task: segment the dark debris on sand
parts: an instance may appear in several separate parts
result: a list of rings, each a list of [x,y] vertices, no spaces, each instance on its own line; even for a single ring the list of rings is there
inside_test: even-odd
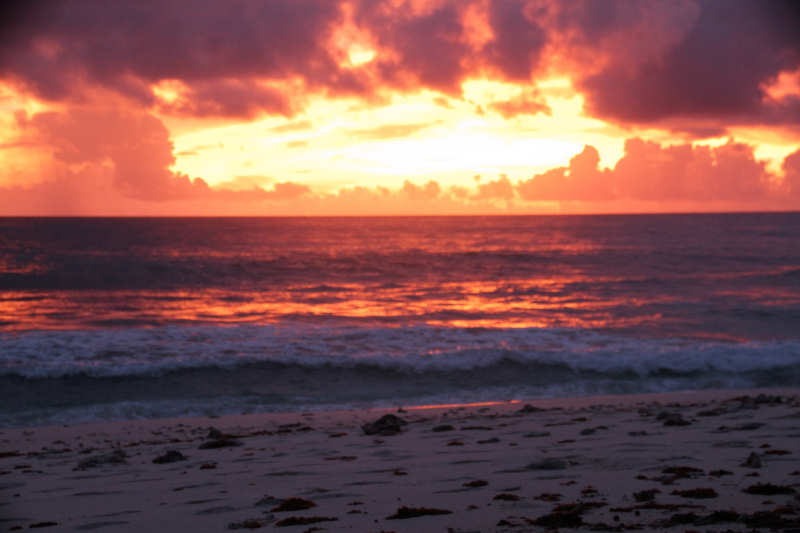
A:
[[[532,462],[525,466],[525,470],[562,470],[568,468],[569,464],[566,460],[558,458],[545,458]]]
[[[652,501],[655,499],[655,495],[661,492],[659,489],[647,489],[649,490],[644,490],[633,493],[634,500],[637,502],[641,502]]]
[[[572,528],[579,527],[584,524],[582,516],[589,509],[606,506],[604,502],[578,502],[558,505],[549,513],[541,516],[532,521],[531,524],[549,528]]]
[[[207,441],[200,445],[197,449],[215,449],[229,447],[235,447],[240,446],[243,444],[237,440],[229,439],[222,439],[218,440],[213,440]]]
[[[408,519],[422,516],[439,515],[452,514],[452,511],[443,509],[429,508],[421,507],[417,508],[402,506],[393,515],[386,517],[387,520]]]
[[[722,402],[730,406],[730,410],[752,409],[756,409],[761,405],[776,405],[784,403],[784,397],[777,395],[773,395],[759,394],[758,396],[754,397],[746,395],[733,398]]]
[[[778,495],[793,494],[797,492],[792,487],[786,486],[776,485],[769,483],[757,483],[759,484],[752,485],[743,490],[744,493],[759,495]]]
[[[761,527],[773,529],[793,529],[800,528],[800,519],[796,518],[785,518],[782,514],[793,514],[783,509],[776,509],[778,510],[756,512],[745,516],[742,521],[749,527],[754,528]]]
[[[262,527],[266,525],[266,521],[261,520],[257,519],[247,519],[241,522],[235,522],[228,524],[228,529],[232,530],[243,529],[257,529]]]
[[[0,452],[0,459],[4,458],[17,457],[24,455],[23,453],[16,450],[11,450],[13,451],[8,451]]]
[[[693,508],[696,509],[705,507],[706,506],[695,504],[659,503],[655,501],[649,501],[633,506],[609,508],[611,512],[620,513],[624,513],[637,512],[643,510],[675,511],[681,509]]]
[[[271,512],[283,512],[304,510],[316,507],[316,504],[312,501],[296,497],[292,497],[281,501],[281,503],[271,509]]]
[[[389,436],[398,434],[402,432],[402,427],[408,423],[403,419],[395,415],[387,414],[373,422],[365,424],[361,427],[365,435],[374,435]]]
[[[300,525],[308,525],[322,522],[337,521],[339,518],[331,517],[314,516],[302,517],[292,516],[274,523],[276,527],[284,527]]]
[[[557,493],[542,493],[537,496],[533,499],[548,502],[559,502],[562,496]]]
[[[762,467],[762,462],[760,457],[756,452],[751,452],[747,458],[740,466],[748,468],[758,469]]]
[[[91,457],[79,462],[78,466],[72,470],[84,470],[89,468],[93,468],[105,465],[112,465],[125,464],[126,462],[127,455],[123,450],[117,449],[110,453]]]
[[[168,450],[166,453],[153,459],[153,464],[163,464],[177,462],[187,460],[186,456],[180,452],[176,450]]]
[[[733,473],[729,471],[722,469],[717,469],[719,470],[715,470],[709,471],[708,475],[712,477],[720,477],[729,475],[733,475]]]
[[[673,490],[671,494],[686,498],[701,499],[705,499],[714,498],[718,497],[718,493],[712,488],[692,488],[694,489],[680,490]]]
[[[663,411],[657,415],[656,419],[663,422],[663,426],[686,426],[691,424],[691,422],[685,419],[681,414],[672,412]]]
[[[770,511],[760,511],[749,514],[740,514],[734,511],[726,510],[714,511],[707,515],[701,516],[692,512],[673,514],[670,518],[653,525],[660,527],[672,527],[682,525],[705,526],[723,523],[739,522],[750,528],[767,528],[773,530],[794,530],[800,527],[800,519],[794,518],[786,518],[784,514],[795,514],[792,509],[783,508]]]
[[[738,513],[730,511],[717,511],[705,516],[700,516],[692,512],[686,513],[678,513],[674,514],[669,518],[656,524],[661,527],[672,527],[680,525],[710,525],[722,523],[737,522],[741,518]]]
[[[207,436],[207,440],[198,447],[198,449],[216,449],[220,448],[241,446],[243,444],[231,436],[223,433],[219,430],[217,428],[211,427]]]
[[[702,475],[704,471],[698,468],[689,466],[670,466],[664,468],[661,472],[665,474],[671,474],[681,479],[684,478],[689,478],[693,477],[697,475]]]
[[[704,474],[704,470],[689,466],[670,466],[661,470],[662,476],[652,478],[654,481],[658,481],[665,485],[669,485],[680,479],[689,479],[698,477]]]
[[[517,411],[517,413],[524,414],[536,413],[539,412],[546,411],[546,409],[536,407],[530,404],[525,404],[524,406]]]
[[[726,433],[734,431],[751,431],[759,429],[765,425],[764,423],[754,422],[749,422],[751,423],[746,423],[735,426],[719,426],[715,432],[720,433]]]

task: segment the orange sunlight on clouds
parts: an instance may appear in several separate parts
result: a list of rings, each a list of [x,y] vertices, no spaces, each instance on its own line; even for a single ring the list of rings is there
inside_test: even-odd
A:
[[[0,63],[0,215],[221,215],[430,214],[664,211],[788,210],[800,208],[795,164],[800,148],[800,49],[794,22],[800,20],[789,1],[766,5],[742,0],[626,3],[582,1],[565,4],[547,0],[272,0],[256,5],[243,1],[200,7],[180,1],[142,6],[91,1],[79,4],[55,0],[13,10]]]

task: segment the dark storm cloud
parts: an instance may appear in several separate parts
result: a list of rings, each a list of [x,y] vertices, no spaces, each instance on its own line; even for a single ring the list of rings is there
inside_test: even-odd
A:
[[[524,0],[491,0],[488,21],[493,33],[493,37],[484,48],[487,63],[501,72],[503,76],[510,80],[521,81],[529,80],[532,72],[539,64],[542,52],[547,40],[547,33],[536,20],[544,14],[545,9]]]
[[[43,0],[23,4],[11,2],[0,15],[0,76],[45,99],[80,101],[87,87],[110,89],[147,108],[181,115],[250,118],[262,113],[291,116],[302,108],[306,91],[319,91],[330,96],[353,95],[373,97],[383,89],[407,90],[432,89],[458,99],[463,81],[473,76],[532,84],[542,76],[570,74],[577,89],[585,95],[587,113],[613,122],[657,126],[701,136],[725,131],[730,124],[800,125],[800,98],[793,94],[771,99],[765,89],[780,73],[800,69],[800,4],[791,0],[678,0],[666,1],[588,0],[565,2],[550,0],[458,0],[404,1],[370,0],[168,1]],[[375,60],[359,66],[341,66],[344,51],[336,48],[336,31],[348,23],[376,46]],[[178,100],[158,99],[151,84],[171,80],[181,81],[185,94]],[[507,116],[546,110],[535,102],[533,106],[510,104],[500,110]]]
[[[184,97],[172,104],[161,104],[162,110],[169,112],[197,117],[220,116],[244,118],[251,118],[263,112],[275,115],[291,116],[293,112],[293,107],[288,95],[276,89],[263,86],[252,80],[225,79],[221,80],[206,80],[197,82],[190,86]]]
[[[542,53],[547,42],[547,32],[538,22],[546,8],[528,0],[491,0],[484,15],[492,36],[479,47],[470,42],[472,28],[467,20],[467,11],[480,7],[483,3],[472,0],[443,0],[430,2],[425,8],[413,9],[417,2],[404,2],[398,7],[387,1],[363,0],[358,5],[356,23],[370,32],[384,52],[377,61],[382,82],[402,88],[428,87],[453,95],[461,94],[461,82],[470,76],[486,70],[503,79],[515,81],[527,81],[540,65]]]
[[[800,107],[796,97],[770,101],[764,89],[780,72],[800,68],[800,4],[789,1],[761,2],[746,0],[705,0],[695,5],[700,9],[684,33],[671,36],[656,32],[655,37],[647,31],[647,25],[635,25],[641,29],[628,37],[629,50],[612,55],[603,69],[586,76],[578,75],[578,88],[585,93],[589,113],[602,118],[629,123],[651,123],[678,117],[712,117],[743,124],[800,124]],[[599,42],[635,21],[624,18],[635,11],[628,2],[586,2],[578,4],[582,9],[573,11],[574,18],[563,23],[576,26],[575,38],[585,44],[594,39]],[[643,50],[650,53],[648,39],[664,39],[662,50],[642,58]],[[658,21],[652,21],[655,27],[660,28]]]
[[[380,75],[388,84],[402,88],[421,86],[433,88],[451,94],[461,93],[460,82],[464,77],[468,67],[466,62],[471,52],[466,42],[461,10],[469,3],[452,1],[439,4],[420,12],[414,12],[410,3],[404,4],[401,9],[394,9],[389,1],[363,0],[358,3],[355,19],[356,23],[369,30],[382,50],[376,61]]]
[[[20,80],[39,96],[49,99],[63,99],[74,94],[82,82],[109,87],[145,104],[153,103],[147,83],[179,78],[190,87],[193,103],[188,113],[249,115],[256,106],[285,115],[287,108],[281,97],[248,81],[229,81],[250,78],[284,79],[299,76],[311,86],[324,85],[340,89],[357,85],[340,72],[326,46],[328,34],[341,17],[338,3],[326,0],[276,0],[265,2],[200,0],[188,2],[147,0],[110,2],[101,0],[63,1],[43,0],[17,10],[0,38],[0,75]]]
[[[259,111],[290,116],[294,110],[288,90],[263,85],[265,81],[303,81],[301,89],[322,90],[331,95],[371,94],[382,87],[401,89],[428,88],[458,96],[462,80],[485,68],[511,80],[529,80],[531,70],[539,64],[547,33],[532,20],[534,12],[524,0],[497,0],[489,3],[488,22],[494,35],[480,49],[470,44],[470,28],[465,21],[466,11],[480,4],[473,0],[444,0],[414,10],[411,2],[399,4],[377,0],[353,1],[353,24],[370,36],[379,49],[375,61],[361,69],[340,67],[336,50],[331,49],[332,32],[344,22],[346,0],[307,0],[163,2],[152,0],[111,2],[92,0],[76,2],[45,0],[17,10],[0,38],[0,76],[18,81],[38,96],[50,100],[79,99],[86,84],[106,87],[148,107],[157,103],[150,84],[166,80],[180,80],[187,88],[182,100],[164,106],[167,112],[199,116],[251,117]]]

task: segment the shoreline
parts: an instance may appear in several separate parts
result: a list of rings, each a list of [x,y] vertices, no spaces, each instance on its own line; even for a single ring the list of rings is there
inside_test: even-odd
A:
[[[521,405],[528,403],[555,408],[577,408],[603,403],[625,405],[642,402],[668,402],[688,396],[692,396],[700,401],[708,401],[738,395],[779,394],[800,394],[800,385],[796,388],[782,386],[767,388],[760,387],[708,389],[692,389],[649,392],[583,394],[571,396],[537,396],[520,399],[509,399],[465,401],[455,400],[444,403],[400,403],[381,400],[378,405],[346,406],[323,404],[311,404],[304,406],[294,406],[288,410],[272,410],[260,412],[224,412],[220,414],[188,414],[176,416],[168,415],[149,417],[122,418],[118,415],[107,419],[84,419],[17,425],[0,425],[0,433],[27,430],[67,431],[85,429],[105,431],[114,426],[136,425],[141,424],[146,426],[164,424],[205,424],[212,425],[214,421],[225,420],[234,421],[238,424],[269,424],[271,420],[283,420],[307,414],[320,415],[327,414],[336,418],[357,416],[361,413],[385,414],[395,412],[399,409],[411,411],[466,407]]]
[[[795,447],[800,434],[800,388],[796,389],[712,390],[630,395],[612,395],[360,410],[275,413],[91,423],[77,425],[0,429],[0,531],[43,526],[61,530],[123,531],[183,529],[195,531],[284,527],[289,531],[541,531],[560,527],[584,530],[600,527],[615,528],[733,530],[800,528],[800,457]],[[361,427],[385,415],[397,416],[405,422],[396,434],[367,435]]]

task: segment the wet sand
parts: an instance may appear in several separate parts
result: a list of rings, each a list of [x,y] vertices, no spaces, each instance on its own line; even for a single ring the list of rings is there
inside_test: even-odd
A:
[[[59,531],[220,531],[263,528],[290,531],[439,531],[443,532],[672,530],[677,531],[784,531],[800,529],[800,390],[714,391],[411,408],[157,420],[0,430],[0,532],[37,528]],[[367,435],[363,426],[386,416],[388,421]]]

